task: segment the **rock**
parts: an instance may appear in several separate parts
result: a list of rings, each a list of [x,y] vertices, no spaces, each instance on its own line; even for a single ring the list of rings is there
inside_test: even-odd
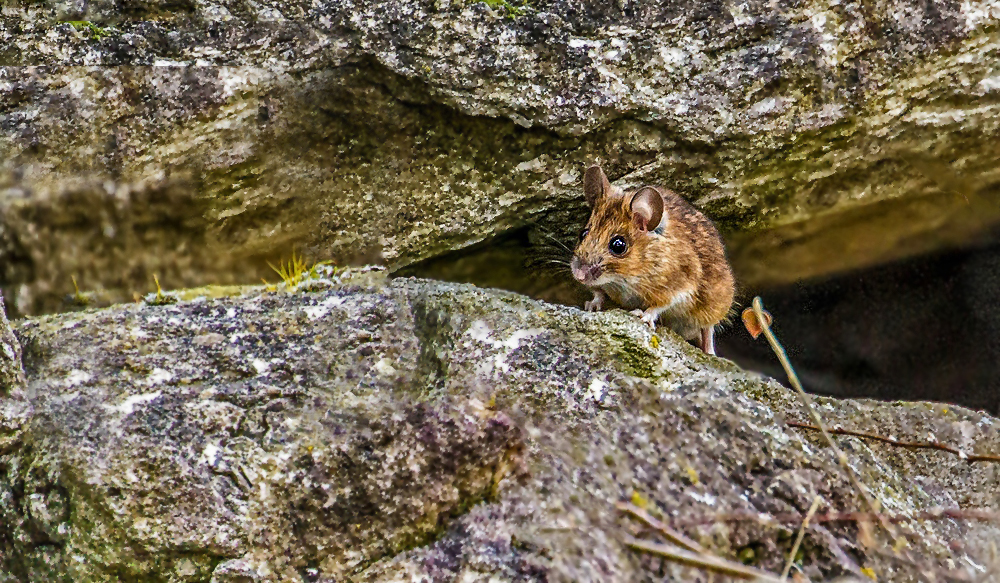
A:
[[[817,494],[823,498],[820,512],[865,509],[823,441],[786,425],[785,418],[804,419],[795,399],[782,387],[748,375],[724,360],[705,356],[670,333],[655,343],[649,330],[623,311],[587,313],[498,291],[415,279],[386,280],[379,270],[325,271],[323,291],[286,293],[247,288],[241,297],[190,300],[160,305],[135,304],[25,320],[17,324],[33,412],[16,447],[0,454],[0,580],[39,583],[54,581],[232,581],[567,580],[620,582],[652,579],[705,580],[697,571],[637,555],[620,542],[638,526],[614,508],[622,499],[640,503],[722,557],[745,557],[763,569],[781,570],[800,517]],[[812,580],[870,569],[881,581],[912,581],[928,570],[971,570],[999,532],[989,523],[942,520],[897,525],[909,540],[909,559],[898,561],[863,545],[855,523],[817,523],[806,533],[802,565]],[[843,438],[849,461],[886,511],[903,515],[934,507],[991,506],[995,469],[935,451],[908,450]],[[829,422],[912,439],[936,438],[970,452],[1000,451],[996,419],[953,406],[821,399],[817,405]],[[719,515],[751,513],[755,520],[726,522]],[[759,521],[759,516],[792,515],[784,525]]]
[[[0,395],[9,395],[19,393],[23,388],[25,381],[22,359],[21,347],[6,316],[6,312],[2,297],[0,297]]]
[[[257,572],[250,564],[245,561],[237,559],[232,559],[220,563],[214,570],[212,576],[211,583],[253,583],[260,580],[260,576]]]
[[[0,454],[9,451],[19,445],[23,428],[31,412],[30,403],[26,400],[24,390],[26,381],[22,361],[21,347],[6,316],[2,297],[0,297]]]
[[[873,10],[854,0],[835,4],[695,2],[650,5],[634,2],[416,0],[143,2],[46,0],[4,7],[0,28],[5,68],[0,86],[0,154],[3,160],[0,283],[18,314],[61,310],[75,274],[84,293],[69,298],[107,304],[150,291],[154,273],[169,287],[255,282],[272,275],[266,264],[294,248],[340,264],[378,262],[396,269],[531,227],[532,238],[572,243],[585,213],[578,196],[581,168],[599,157],[619,184],[666,183],[697,203],[729,231],[734,259],[745,284],[762,285],[842,270],[967,241],[1000,217],[995,194],[998,151],[995,120],[998,11],[990,2],[895,1]],[[474,271],[485,278],[497,265],[483,259]],[[534,284],[523,271],[517,274],[521,286]]]

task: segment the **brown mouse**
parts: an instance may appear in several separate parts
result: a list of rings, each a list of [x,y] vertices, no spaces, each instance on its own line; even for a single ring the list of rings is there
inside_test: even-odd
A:
[[[686,339],[695,342],[708,354],[715,354],[714,328],[729,315],[735,292],[733,276],[721,237],[711,221],[677,194],[665,188],[644,186],[628,194],[611,184],[599,165],[587,168],[584,177],[584,195],[593,209],[570,264],[574,278],[594,291],[594,297],[584,305],[587,311],[601,310],[606,296],[622,307],[632,311],[651,327],[659,320]]]

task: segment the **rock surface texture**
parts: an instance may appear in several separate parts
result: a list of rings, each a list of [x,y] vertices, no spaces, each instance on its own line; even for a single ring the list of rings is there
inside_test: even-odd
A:
[[[23,321],[16,326],[26,377],[0,395],[4,439],[16,424],[16,439],[0,442],[0,582],[84,582],[583,581],[707,580],[703,573],[636,555],[620,542],[636,526],[614,508],[620,500],[636,500],[717,554],[779,572],[802,513],[821,495],[820,512],[864,509],[826,445],[785,425],[785,417],[804,417],[785,388],[749,377],[724,360],[707,357],[672,336],[654,342],[648,329],[621,311],[594,314],[543,304],[510,293],[411,279],[385,280],[379,271],[357,271],[314,282],[311,292],[269,293],[159,305],[136,304]],[[806,531],[801,567],[812,580],[870,572],[881,581],[923,580],[928,571],[977,574],[988,546],[1000,533],[988,524],[943,520],[897,525],[909,543],[910,563],[868,539],[855,523],[819,523]],[[932,507],[996,506],[996,465],[967,463],[941,452],[902,450],[845,438],[840,441],[852,465],[887,512],[905,515]],[[827,421],[915,439],[933,435],[968,451],[1000,451],[997,420],[971,411],[943,406],[823,400],[818,404]],[[18,370],[19,359],[4,350],[3,370]],[[719,516],[748,513],[754,520],[726,523]],[[765,519],[793,515],[783,526]]]
[[[5,3],[0,11],[0,184],[0,282],[15,313],[56,311],[76,276],[81,287],[117,300],[149,290],[154,273],[169,287],[258,281],[270,259],[294,247],[339,263],[379,262],[394,269],[540,223],[546,235],[571,242],[580,224],[579,182],[583,166],[599,157],[620,184],[667,183],[703,208],[730,233],[734,259],[745,283],[766,284],[835,271],[965,241],[998,219],[999,6],[995,0],[898,0],[878,2],[684,0],[668,3],[553,0],[472,2],[460,0],[254,0],[43,0]]]

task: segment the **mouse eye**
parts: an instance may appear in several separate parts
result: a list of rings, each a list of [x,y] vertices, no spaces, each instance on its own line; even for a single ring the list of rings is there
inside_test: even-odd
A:
[[[580,241],[582,241],[589,233],[589,228],[585,228],[580,234]]]
[[[625,254],[628,249],[628,245],[624,237],[620,235],[616,235],[609,241],[609,249],[612,254],[619,256]]]

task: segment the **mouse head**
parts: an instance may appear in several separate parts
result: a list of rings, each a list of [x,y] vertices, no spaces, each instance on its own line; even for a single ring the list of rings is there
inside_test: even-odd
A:
[[[590,218],[582,233],[571,263],[571,268],[575,279],[587,286],[594,287],[610,283],[621,277],[641,274],[646,248],[652,240],[651,231],[659,226],[663,216],[664,204],[661,194],[653,187],[644,187],[631,194],[626,194],[612,186],[601,168],[595,164],[587,169],[584,176],[584,194],[592,209]]]

